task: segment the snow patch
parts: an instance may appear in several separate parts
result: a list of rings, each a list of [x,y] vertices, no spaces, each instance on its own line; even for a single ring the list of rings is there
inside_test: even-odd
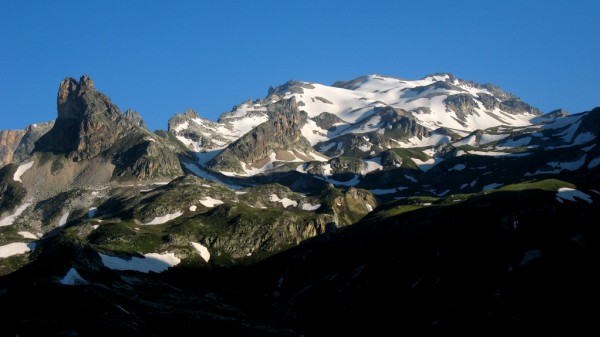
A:
[[[70,212],[66,212],[60,217],[58,222],[58,226],[61,227],[65,225],[66,225]]]
[[[191,205],[189,208],[189,209],[191,212],[195,212],[197,208],[197,206],[195,205]]]
[[[466,165],[464,164],[456,164],[455,166],[447,170],[450,171],[461,171],[465,169],[466,167]]]
[[[85,284],[87,283],[79,273],[74,268],[70,268],[66,275],[58,282],[64,285],[72,285]]]
[[[32,239],[36,239],[38,238],[35,234],[25,231],[20,231],[17,233],[23,237],[23,238]]]
[[[88,210],[88,215],[87,213],[88,218],[93,218],[97,212],[97,207],[93,207]]]
[[[559,189],[556,194],[556,198],[559,202],[563,203],[563,200],[567,200],[575,202],[578,201],[574,198],[577,198],[585,201],[589,203],[590,204],[593,202],[590,196],[587,194],[575,189],[563,187],[564,188],[559,188]]]
[[[313,211],[319,209],[321,206],[321,204],[311,205],[313,204],[308,203],[304,203],[301,205],[301,209],[304,210],[309,211]]]
[[[147,223],[141,224],[144,225],[156,225],[163,224],[180,216],[184,213],[180,211],[173,213],[162,216],[155,217],[154,219]]]
[[[28,202],[21,205],[16,209],[14,213],[7,216],[7,217],[0,219],[0,227],[8,226],[12,225],[17,218],[33,203]]]
[[[364,160],[365,168],[361,171],[361,175],[365,175],[371,172],[378,170],[382,170],[383,166],[381,164],[381,158],[377,157],[378,158],[373,158],[368,160]]]
[[[298,204],[298,202],[294,200],[287,198],[280,199],[276,194],[271,194],[269,200],[272,202],[280,202],[283,206],[285,208],[289,207],[287,206],[292,206],[296,207]]]
[[[497,183],[490,183],[492,184],[485,185],[482,189],[482,191],[486,191],[498,188],[499,187],[503,186],[503,184]]]
[[[199,243],[193,242],[191,242],[192,245],[196,251],[200,254],[201,258],[205,260],[205,262],[209,262],[210,258],[210,253],[206,247]]]
[[[11,256],[23,254],[35,249],[35,243],[13,242],[15,243],[10,243],[6,245],[0,246],[0,258],[6,258]]]
[[[156,253],[150,253],[146,254],[145,253],[143,258],[137,257],[132,257],[128,260],[118,257],[101,254],[99,254],[104,265],[110,269],[117,270],[131,270],[145,273],[152,272],[162,272],[173,266],[178,264],[182,261],[172,253],[164,253],[160,254]]]
[[[373,208],[370,204],[366,203],[365,206],[367,208],[368,212],[372,212],[373,210]]]
[[[223,204],[224,202],[220,200],[211,198],[212,197],[207,196],[202,199],[199,200],[201,204],[205,206],[210,208]]]
[[[588,169],[592,169],[600,165],[600,156],[591,160],[588,165]]]
[[[395,193],[404,190],[408,188],[406,187],[395,187],[397,188],[381,189],[375,189],[369,190],[369,192],[375,195],[382,195]]]
[[[13,176],[13,180],[18,182],[22,182],[21,177],[24,173],[32,167],[34,163],[34,161],[33,161],[23,164],[20,165],[15,172]]]

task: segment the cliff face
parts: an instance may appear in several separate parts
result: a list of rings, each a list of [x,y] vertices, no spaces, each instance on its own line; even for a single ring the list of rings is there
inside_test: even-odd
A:
[[[243,172],[243,168],[239,167],[239,161],[249,164],[261,166],[260,162],[268,158],[268,156],[277,151],[295,151],[299,153],[310,153],[312,150],[309,142],[302,136],[301,129],[306,122],[307,116],[306,112],[300,110],[295,99],[293,98],[288,100],[283,100],[268,107],[268,112],[271,117],[268,121],[258,126],[233,143],[210,162],[208,164],[209,167],[219,170],[230,170],[236,172]]]
[[[122,133],[134,127],[133,123],[111,102],[109,98],[95,89],[93,81],[88,76],[82,76],[79,82],[72,78],[68,78],[62,81],[59,88],[57,100],[58,114],[54,127],[36,143],[35,151],[51,152],[64,154],[74,161],[78,161],[95,157],[112,146]]]
[[[22,130],[0,130],[0,167],[7,165],[13,161],[14,151],[18,145],[26,131]]]
[[[35,146],[35,142],[52,128],[54,124],[54,120],[49,122],[29,125],[25,130],[0,130],[0,167],[13,162],[17,163],[28,159]]]

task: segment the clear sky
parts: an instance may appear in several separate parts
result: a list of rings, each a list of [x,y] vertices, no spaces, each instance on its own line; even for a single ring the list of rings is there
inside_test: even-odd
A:
[[[352,1],[223,1],[28,1],[0,0],[0,129],[21,129],[32,123],[47,121],[56,118],[56,93],[61,79],[88,74],[95,82],[96,88],[106,94],[123,110],[131,107],[141,114],[151,129],[166,129],[168,118],[191,107],[202,116],[213,120],[242,101],[264,97],[270,85],[275,86],[292,79],[327,84],[372,73],[417,80],[433,72],[449,72],[463,79],[495,84],[546,112],[561,107],[572,113],[585,111],[600,105],[600,1],[530,1],[526,0],[470,1]]]

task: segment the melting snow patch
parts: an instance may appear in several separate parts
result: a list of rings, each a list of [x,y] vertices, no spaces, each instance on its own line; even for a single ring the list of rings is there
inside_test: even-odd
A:
[[[371,205],[367,203],[365,205],[366,209],[367,207],[368,212],[374,211],[373,210],[373,209]]]
[[[286,208],[289,206],[294,206],[295,208],[298,204],[298,202],[294,200],[287,198],[280,199],[276,194],[271,194],[269,200],[272,202],[278,202],[282,203],[283,207]]]
[[[97,212],[97,207],[93,207],[88,210],[88,218],[93,218]]]
[[[235,194],[238,195],[242,195],[248,193],[247,191],[236,191]]]
[[[599,156],[590,161],[588,165],[588,169],[592,169],[600,165],[600,156]]]
[[[503,186],[503,184],[497,183],[490,183],[492,184],[485,185],[482,189],[482,191],[486,191],[491,190],[497,188],[501,186]]]
[[[32,239],[36,239],[38,238],[35,234],[25,231],[20,231],[17,233],[23,237],[23,238]]]
[[[449,171],[461,171],[465,169],[466,167],[466,165],[462,164],[456,164],[456,165],[448,170]]]
[[[560,170],[567,169],[565,170],[573,171],[578,169],[584,165],[586,157],[586,155],[583,155],[582,157],[575,161],[571,162],[553,162],[547,163],[547,165],[558,170],[557,174]]]
[[[32,203],[26,203],[21,205],[16,209],[14,213],[4,218],[0,219],[0,227],[2,227],[12,225],[16,218],[20,216]]]
[[[373,158],[369,160],[364,160],[365,168],[361,171],[361,175],[365,175],[373,171],[380,170],[382,169],[381,160],[381,158],[377,157],[379,158]]]
[[[210,258],[210,254],[207,248],[201,244],[199,243],[193,242],[191,243],[195,250],[200,254],[201,258],[205,260],[207,262],[209,262]]]
[[[591,204],[593,202],[591,198],[588,194],[582,192],[575,189],[563,187],[558,190],[556,194],[556,198],[559,202],[563,203],[563,200],[569,200],[574,202],[578,201],[574,198],[578,198],[587,202]]]
[[[308,203],[304,203],[301,205],[301,209],[304,210],[311,211],[319,209],[321,206],[321,204],[311,205],[313,204]]]
[[[376,189],[370,190],[368,191],[375,195],[382,195],[395,193],[404,190],[408,188],[406,187],[395,187],[397,188],[383,189]]]
[[[25,172],[33,166],[34,162],[35,161],[33,161],[23,164],[20,165],[15,172],[13,176],[13,180],[15,181],[22,182],[21,177]]]
[[[173,213],[164,215],[164,216],[155,217],[152,221],[142,224],[145,225],[156,225],[163,224],[180,216],[184,213],[180,211]]]
[[[197,206],[195,205],[191,205],[189,208],[189,209],[191,212],[195,212],[197,208]]]
[[[360,182],[359,175],[353,175],[355,176],[351,179],[347,181],[340,181],[325,177],[321,176],[314,176],[314,177],[325,181],[330,183],[334,185],[343,186],[352,186],[356,185]]]
[[[35,243],[14,242],[6,245],[0,246],[0,258],[6,258],[11,256],[23,254],[35,249]]]
[[[85,284],[87,283],[74,268],[71,268],[63,278],[58,282],[64,285],[72,285]]]
[[[415,158],[411,158],[423,172],[427,171],[433,167],[441,161],[443,159],[437,158],[431,158],[426,161],[422,161],[419,159]]]
[[[65,212],[60,218],[58,224],[59,227],[66,225],[68,219],[69,213],[70,212]]]
[[[102,260],[102,263],[107,267],[114,270],[132,270],[145,273],[152,272],[161,272],[180,263],[182,261],[172,253],[165,253],[161,254],[155,253],[144,254],[144,258],[136,257],[132,257],[128,260],[113,256],[99,254]]]
[[[207,196],[200,200],[199,200],[201,204],[205,206],[210,208],[223,204],[224,202],[220,200],[211,198],[212,197]]]

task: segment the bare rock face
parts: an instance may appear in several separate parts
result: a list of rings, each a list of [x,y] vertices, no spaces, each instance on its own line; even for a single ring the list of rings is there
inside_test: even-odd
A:
[[[7,165],[13,161],[14,151],[18,145],[26,131],[22,130],[0,130],[0,167]]]
[[[177,176],[182,174],[177,155],[165,140],[148,131],[140,115],[129,108],[124,114],[108,97],[95,89],[93,81],[87,76],[82,76],[79,81],[69,77],[62,81],[59,87],[57,100],[58,116],[52,128],[36,142],[34,152],[55,154],[70,161],[82,163],[84,167],[94,164],[96,172],[102,167],[111,171],[113,179],[148,179]],[[80,174],[77,170],[64,169],[64,175]],[[54,175],[61,174],[58,170],[52,170]],[[56,168],[64,165],[55,165]]]
[[[301,132],[301,127],[305,124],[308,117],[306,112],[300,110],[295,99],[293,98],[286,100],[282,100],[270,106],[268,112],[271,119],[252,130],[233,143],[208,163],[208,166],[214,169],[226,171],[243,172],[239,164],[240,161],[247,163],[255,163],[263,159],[278,150],[289,151],[307,152],[312,151],[310,144],[303,136]]]
[[[92,158],[111,147],[121,134],[135,126],[128,119],[110,100],[107,96],[95,90],[93,81],[87,76],[82,76],[79,82],[72,78],[68,78],[62,81],[59,88],[57,101],[58,115],[53,128],[36,142],[36,151],[60,153],[76,161]]]
[[[32,151],[33,151],[35,142],[52,128],[54,121],[49,122],[29,125],[25,130],[0,130],[0,167],[4,166],[12,162],[20,162],[28,159]]]
[[[124,114],[125,118],[135,125],[142,128],[147,129],[147,127],[140,114],[137,112],[131,109],[127,109]]]

